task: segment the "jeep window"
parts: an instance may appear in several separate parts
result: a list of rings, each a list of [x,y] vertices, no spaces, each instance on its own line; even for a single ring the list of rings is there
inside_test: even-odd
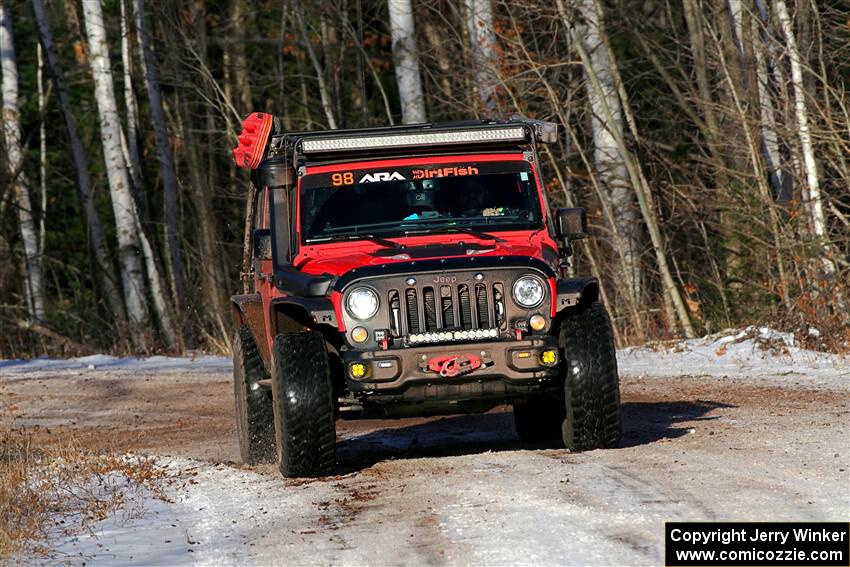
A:
[[[489,232],[504,230],[536,229],[542,227],[541,208],[532,171],[526,162],[508,162],[417,166],[376,170],[364,170],[308,175],[302,179],[300,191],[301,235],[306,242],[329,240],[365,233],[392,236],[421,232],[423,228],[458,227]]]

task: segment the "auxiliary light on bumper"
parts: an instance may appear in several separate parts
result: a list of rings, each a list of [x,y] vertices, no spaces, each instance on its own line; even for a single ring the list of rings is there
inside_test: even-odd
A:
[[[442,342],[462,340],[479,340],[487,338],[496,338],[499,334],[499,330],[494,327],[489,329],[484,329],[457,331],[444,331],[428,333],[411,334],[408,339],[411,344],[437,343]]]

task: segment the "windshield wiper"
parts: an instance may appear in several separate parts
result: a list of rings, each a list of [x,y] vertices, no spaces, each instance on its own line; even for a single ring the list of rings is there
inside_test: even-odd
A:
[[[492,240],[496,242],[505,242],[505,240],[497,236],[487,233],[478,231],[462,226],[444,226],[442,227],[435,227],[412,231],[406,231],[404,235],[415,234],[436,234],[450,232],[458,232],[467,234],[483,240]]]
[[[360,233],[355,230],[353,234],[347,234],[316,238],[310,239],[310,242],[326,242],[346,240],[366,240],[391,248],[403,249],[407,247],[404,245],[388,239],[382,238],[372,234],[366,234]]]

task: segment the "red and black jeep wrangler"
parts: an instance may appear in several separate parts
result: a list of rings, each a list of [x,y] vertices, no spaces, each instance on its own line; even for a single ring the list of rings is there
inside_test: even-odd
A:
[[[586,236],[584,209],[559,209],[552,218],[541,183],[536,144],[555,141],[555,124],[520,118],[321,132],[283,133],[273,116],[256,112],[247,118],[235,153],[238,165],[251,169],[256,195],[252,245],[254,293],[231,298],[236,331],[233,347],[238,434],[242,459],[248,463],[277,461],[284,477],[331,475],[335,465],[335,422],[337,418],[418,416],[486,411],[500,404],[512,403],[518,436],[529,442],[560,438],[573,451],[617,446],[621,433],[618,377],[610,321],[598,298],[598,281],[589,277],[566,277],[572,241]]]

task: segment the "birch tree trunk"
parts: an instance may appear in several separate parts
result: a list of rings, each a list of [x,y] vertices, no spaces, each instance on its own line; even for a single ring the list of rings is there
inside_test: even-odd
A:
[[[640,305],[642,273],[639,257],[640,245],[640,229],[635,201],[635,189],[629,185],[629,174],[616,140],[623,137],[624,125],[622,106],[617,91],[608,54],[600,36],[599,18],[593,0],[580,0],[577,6],[584,20],[584,26],[573,26],[574,35],[579,37],[589,57],[589,66],[584,66],[587,94],[592,113],[591,122],[595,166],[612,206],[613,222],[617,224],[622,245],[614,248],[620,279],[625,283],[626,304]],[[568,16],[563,2],[559,0],[558,4],[565,21]],[[590,78],[591,73],[596,77],[601,89],[595,88]],[[605,112],[606,107],[610,115]]]
[[[137,191],[142,187],[141,159],[138,147],[139,114],[137,100],[133,86],[132,73],[132,53],[131,28],[125,0],[121,0],[120,4],[121,12],[121,46],[124,94],[127,118],[125,157],[130,169],[133,183]]]
[[[83,0],[82,4],[86,31],[88,37],[90,62],[95,85],[95,94],[100,122],[101,140],[107,172],[107,177],[116,225],[123,288],[132,341],[137,348],[144,349],[147,345],[146,335],[150,326],[150,318],[146,297],[147,289],[142,261],[143,255],[140,238],[140,223],[130,187],[130,179],[121,146],[120,118],[118,114],[101,5],[99,0]]]
[[[476,81],[479,99],[487,117],[495,117],[498,110],[498,101],[496,97],[496,90],[497,80],[495,76],[496,70],[496,36],[493,25],[493,14],[491,0],[465,0],[469,40],[474,59]]]
[[[335,115],[340,123],[344,125],[346,121],[343,93],[340,45],[338,30],[329,19],[324,9],[319,9],[319,29],[325,72],[325,77],[328,82]]]
[[[38,29],[39,36],[65,124],[69,145],[69,149],[76,174],[77,190],[81,210],[86,227],[93,259],[93,271],[110,313],[115,321],[120,338],[127,339],[127,320],[120,291],[110,275],[115,272],[104,237],[99,215],[92,197],[90,175],[76,120],[74,116],[58,53],[53,41],[53,37],[43,0],[32,0],[32,7]]]
[[[153,122],[159,159],[159,172],[163,182],[164,202],[164,224],[165,242],[175,307],[179,318],[183,320],[184,337],[192,346],[194,342],[186,311],[186,279],[183,263],[178,221],[179,204],[178,199],[178,184],[172,149],[167,130],[165,114],[162,101],[158,69],[154,57],[147,28],[144,6],[144,0],[137,0],[135,12],[137,33],[143,60],[143,74],[150,103],[151,118]]]
[[[760,160],[758,146],[755,140],[743,96],[738,94],[738,87],[741,83],[741,75],[739,71],[733,79],[734,65],[728,62],[723,49],[718,49],[719,65],[728,86],[728,91],[737,114],[750,156],[749,164],[752,169],[753,175],[768,214],[770,232],[776,250],[781,250],[781,235],[780,222],[777,211],[772,202],[770,189],[764,177]],[[784,305],[790,305],[790,298],[788,294],[788,285],[783,262],[781,256],[776,263],[780,281],[778,286]],[[721,40],[713,33],[715,42],[719,44]]]
[[[18,99],[18,74],[10,9],[6,2],[0,2],[0,63],[2,78],[2,110],[4,137],[7,160],[8,172],[13,184],[14,198],[24,250],[25,280],[25,294],[29,317],[36,322],[45,321],[45,301],[41,258],[39,254],[38,236],[34,219],[29,185],[23,170],[23,157]]]
[[[651,192],[638,162],[626,145],[622,127],[623,120],[622,108],[617,101],[620,112],[619,120],[609,105],[608,90],[599,79],[596,67],[585,45],[583,30],[572,25],[563,0],[556,0],[560,15],[568,29],[572,29],[572,38],[585,70],[586,76],[597,100],[604,119],[604,124],[620,124],[620,128],[612,127],[608,128],[635,192],[643,220],[649,233],[662,281],[665,310],[670,324],[681,328],[688,338],[695,337],[694,330],[682,297],[674,281],[666,256],[664,242],[658,223]],[[600,24],[595,4],[592,0],[585,0],[592,15],[585,14],[585,18],[592,17],[598,31]],[[609,59],[607,69],[613,84],[615,68]],[[618,85],[613,85],[616,93]],[[630,123],[635,122],[631,116]]]
[[[416,47],[412,0],[388,0],[388,4],[392,41],[392,50],[402,112],[402,123],[407,124],[426,123],[426,115],[418,55]]]
[[[810,209],[812,231],[822,250],[821,255],[821,261],[824,272],[830,274],[835,272],[836,268],[832,260],[830,246],[827,240],[826,218],[823,208],[819,177],[808,119],[808,112],[805,98],[806,96],[801,59],[785,0],[774,0],[773,5],[786,41],[787,54],[790,61],[797,125],[803,157],[804,165],[811,204]]]
[[[756,63],[756,76],[759,108],[761,120],[763,152],[767,164],[769,177],[777,202],[786,203],[791,200],[790,184],[783,168],[777,131],[774,107],[770,92],[770,79],[764,51],[764,42],[759,41],[760,35],[757,20],[751,19],[753,51]]]
[[[47,147],[46,114],[47,97],[44,84],[44,54],[41,44],[37,42],[37,83],[39,118],[39,183],[40,208],[41,213],[39,221],[38,242],[38,257],[43,259],[46,243],[47,192]]]

